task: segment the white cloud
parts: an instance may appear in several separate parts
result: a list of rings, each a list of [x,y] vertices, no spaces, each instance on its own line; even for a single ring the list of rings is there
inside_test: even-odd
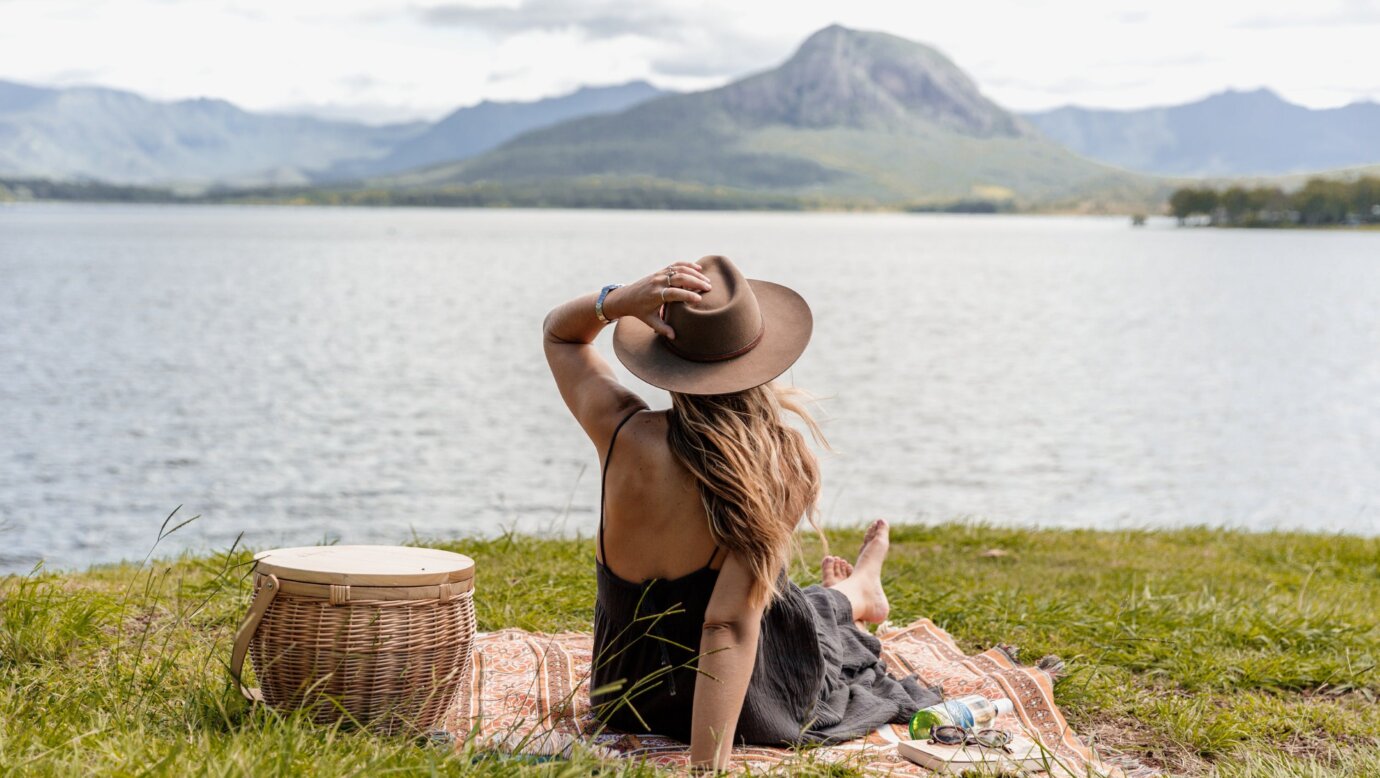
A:
[[[779,63],[809,33],[830,23],[883,30],[936,45],[970,73],[991,97],[1014,109],[1034,109],[1069,103],[1122,107],[1181,102],[1227,88],[1271,87],[1295,101],[1320,107],[1380,96],[1380,1],[1324,0],[1276,11],[1255,0],[1163,0],[1131,6],[1087,0],[1032,3],[1009,0],[964,4],[854,0],[798,0],[744,3],[725,0],[479,0],[195,0],[10,0],[0,3],[0,77],[40,83],[92,82],[132,90],[160,99],[219,96],[251,109],[304,108],[325,114],[390,120],[439,114],[484,99],[533,99],[591,85],[645,78],[674,89],[702,88]]]
[[[680,29],[680,19],[674,10],[646,2],[635,3],[602,1],[570,2],[566,0],[529,0],[517,5],[478,5],[460,2],[446,2],[418,7],[414,12],[423,24],[480,29],[503,35],[534,31],[577,31],[587,38],[595,40],[635,35],[657,38],[674,38]]]

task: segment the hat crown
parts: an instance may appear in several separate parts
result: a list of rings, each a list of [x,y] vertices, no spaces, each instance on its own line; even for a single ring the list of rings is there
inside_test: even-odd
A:
[[[662,318],[674,330],[674,339],[665,338],[641,319],[629,316],[620,317],[614,332],[614,352],[626,368],[647,383],[674,393],[697,395],[719,395],[744,391],[768,383],[788,370],[809,343],[814,321],[807,302],[797,293],[784,285],[744,277],[737,267],[724,257],[713,255],[699,259],[699,266],[713,287],[692,304],[669,303],[662,306]]]
[[[759,343],[764,331],[764,319],[756,296],[751,286],[741,272],[728,258],[716,255],[703,257],[698,263],[713,287],[694,303],[669,302],[663,309],[663,318],[676,334],[674,340],[665,342],[678,356],[694,361],[720,361],[744,355]]]

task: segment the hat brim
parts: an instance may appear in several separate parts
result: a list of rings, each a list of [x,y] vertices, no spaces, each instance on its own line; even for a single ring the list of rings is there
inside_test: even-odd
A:
[[[719,362],[695,362],[676,355],[667,348],[664,340],[643,322],[632,317],[623,317],[617,323],[613,338],[615,354],[622,364],[637,377],[650,385],[676,393],[700,395],[725,394],[746,390],[768,383],[788,370],[804,351],[812,334],[813,320],[809,306],[801,296],[787,287],[765,281],[748,279],[765,322],[762,337],[756,346],[743,355]]]

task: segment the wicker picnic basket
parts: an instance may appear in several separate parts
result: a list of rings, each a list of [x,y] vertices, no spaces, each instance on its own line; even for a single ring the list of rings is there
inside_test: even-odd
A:
[[[245,696],[283,711],[305,709],[314,722],[356,724],[384,734],[429,731],[463,691],[469,680],[475,624],[473,602],[474,562],[464,555],[431,549],[388,546],[324,546],[269,550],[256,555],[254,599],[235,639],[230,669]],[[240,678],[246,652],[262,689],[249,689]]]

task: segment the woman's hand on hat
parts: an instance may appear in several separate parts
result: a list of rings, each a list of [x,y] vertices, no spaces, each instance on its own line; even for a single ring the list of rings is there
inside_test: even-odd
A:
[[[631,316],[642,321],[659,334],[670,339],[674,339],[674,332],[661,318],[660,311],[664,304],[674,302],[693,303],[701,301],[701,293],[710,291],[712,286],[699,265],[691,262],[676,262],[641,279],[610,292],[604,303],[605,315],[611,319]]]

